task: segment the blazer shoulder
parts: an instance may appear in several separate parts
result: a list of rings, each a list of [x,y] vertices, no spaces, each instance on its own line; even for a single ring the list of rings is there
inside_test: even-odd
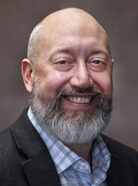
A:
[[[0,155],[3,153],[9,151],[7,150],[11,150],[9,148],[12,144],[12,140],[13,142],[11,134],[10,127],[0,132]]]
[[[123,144],[111,138],[104,135],[103,134],[103,139],[108,149],[111,154],[111,164],[108,173],[108,183],[110,183],[109,185],[113,183],[113,185],[131,185],[133,186],[138,185],[137,174],[138,176],[138,152],[134,149]]]
[[[13,163],[14,161],[14,163],[18,160],[17,155],[18,157],[18,153],[16,145],[13,138],[11,130],[12,126],[10,126],[10,127],[0,132],[0,163],[1,167],[0,169],[1,171],[3,166],[3,168],[7,166],[5,165],[11,164],[11,162]]]
[[[13,146],[15,146],[15,144],[13,140],[12,131],[11,133],[12,128],[13,128],[19,125],[19,123],[24,122],[23,119],[24,121],[27,117],[26,118],[27,107],[23,112],[23,114],[13,123],[7,128],[2,131],[0,131],[0,155],[5,152],[7,155],[7,151],[8,153],[12,148],[13,150]]]
[[[105,142],[105,143],[111,154],[111,156],[116,157],[122,161],[122,163],[129,165],[129,167],[130,167],[136,171],[137,171],[138,174],[138,151],[119,142],[111,138],[104,135],[102,136]]]
[[[16,160],[16,156],[18,156],[18,153],[16,144],[13,137],[12,130],[12,129],[18,127],[16,126],[20,126],[20,123],[23,122],[23,121],[25,117],[28,118],[24,115],[26,115],[26,110],[28,109],[25,109],[22,115],[12,124],[6,129],[2,131],[0,131],[0,163],[1,167],[5,165],[6,167],[5,163],[5,161],[7,165],[8,162],[12,162],[14,159],[14,163]],[[14,157],[13,155],[14,153]]]
[[[114,154],[119,154],[119,155],[123,154],[124,156],[124,154],[129,157],[130,155],[130,157],[133,156],[137,158],[138,161],[138,151],[128,146],[123,144],[116,140],[104,135],[102,135],[103,138],[106,144],[109,149],[109,151],[116,153]]]

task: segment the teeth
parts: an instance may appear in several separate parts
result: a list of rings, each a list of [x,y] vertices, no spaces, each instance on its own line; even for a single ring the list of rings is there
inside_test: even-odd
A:
[[[91,99],[91,97],[86,97],[88,98],[84,97],[70,97],[69,95],[68,100],[72,101],[70,102],[79,103],[89,103]]]

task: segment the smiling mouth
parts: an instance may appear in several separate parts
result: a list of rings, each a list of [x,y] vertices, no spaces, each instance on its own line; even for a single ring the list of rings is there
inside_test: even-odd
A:
[[[82,104],[91,103],[96,97],[96,95],[90,96],[74,96],[70,95],[72,96],[68,95],[64,95],[63,97],[67,100],[73,103],[77,103]]]

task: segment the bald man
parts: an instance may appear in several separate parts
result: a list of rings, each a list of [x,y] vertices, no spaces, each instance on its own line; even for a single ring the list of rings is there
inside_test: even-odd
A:
[[[112,106],[112,75],[113,61],[106,33],[100,24],[89,14],[83,10],[75,8],[69,8],[54,12],[45,18],[35,27],[30,36],[28,47],[27,58],[22,60],[22,73],[23,79],[26,89],[30,95],[30,106],[25,110],[17,121],[7,129],[0,134],[0,186],[58,186],[62,185],[69,186],[138,186],[138,181],[137,177],[138,171],[138,153],[134,150],[119,143],[101,134],[101,133],[109,122]]]

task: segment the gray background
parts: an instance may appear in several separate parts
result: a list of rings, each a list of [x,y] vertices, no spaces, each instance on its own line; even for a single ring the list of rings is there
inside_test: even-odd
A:
[[[33,27],[45,16],[53,11],[66,7],[71,7],[73,6],[83,8],[94,16],[103,26],[108,33],[114,60],[115,60],[113,78],[114,76],[114,108],[110,124],[106,130],[105,133],[121,142],[138,150],[138,108],[137,110],[138,100],[137,98],[138,94],[138,19],[138,0],[117,0],[113,1],[109,0],[39,0],[0,0],[0,105],[1,103],[0,112],[0,130],[6,128],[14,121],[15,121],[22,111],[25,106],[27,105],[28,95],[25,90],[22,80],[20,70],[20,66],[22,58],[26,57],[26,48],[29,35]]]

